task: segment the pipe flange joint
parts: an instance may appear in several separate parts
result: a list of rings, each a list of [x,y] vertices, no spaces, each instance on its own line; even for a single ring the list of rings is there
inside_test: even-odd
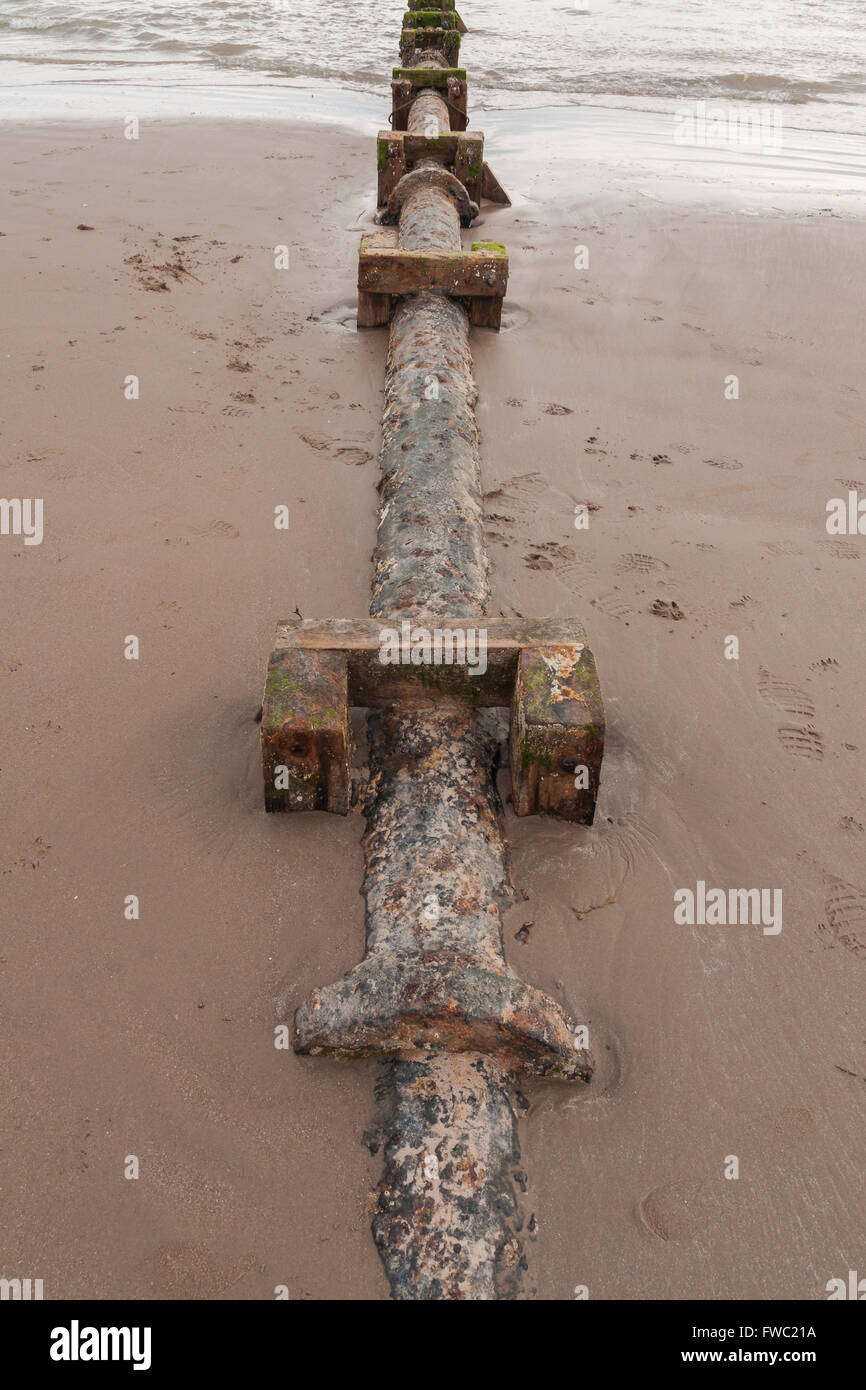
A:
[[[470,197],[464,184],[452,173],[439,164],[433,163],[417,166],[401,178],[390,197],[387,209],[387,221],[398,224],[403,205],[410,196],[422,188],[438,189],[454,200],[463,227],[469,227],[479,213],[479,207]]]

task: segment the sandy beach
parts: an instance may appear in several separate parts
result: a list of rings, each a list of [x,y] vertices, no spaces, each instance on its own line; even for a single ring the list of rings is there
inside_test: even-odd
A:
[[[119,123],[5,124],[0,131],[3,186],[2,495],[44,499],[43,543],[0,537],[4,946],[5,1136],[0,1214],[3,1268],[43,1278],[46,1298],[267,1299],[283,1283],[293,1299],[387,1299],[389,1289],[370,1236],[368,1203],[380,1163],[365,1147],[376,1066],[301,1059],[274,1048],[275,1005],[337,978],[363,956],[361,817],[264,815],[256,717],[277,619],[367,615],[386,335],[354,328],[358,236],[372,224],[376,165],[369,136],[331,125],[180,119],[145,122],[133,141]],[[504,147],[489,158],[514,198],[511,209],[484,208],[478,234],[507,243],[512,264],[503,332],[473,334],[495,616],[577,616],[586,623],[599,665],[609,724],[599,810],[592,830],[506,813],[519,901],[505,923],[509,962],[592,1027],[603,1066],[589,1096],[538,1082],[521,1132],[539,1230],[529,1258],[538,1299],[680,1299],[824,1299],[827,1280],[863,1266],[866,1048],[866,730],[862,708],[864,537],[827,534],[826,501],[866,490],[861,218],[845,205],[687,197],[588,179],[578,144],[547,163]],[[675,924],[674,892],[697,885],[781,891],[783,929]],[[273,528],[278,505],[290,507],[289,530]]]

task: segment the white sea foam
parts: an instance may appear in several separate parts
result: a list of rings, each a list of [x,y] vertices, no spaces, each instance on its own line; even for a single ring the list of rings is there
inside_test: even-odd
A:
[[[858,0],[679,0],[462,0],[469,29],[462,52],[471,71],[476,101],[488,106],[558,103],[586,97],[753,100],[834,106],[834,122],[863,133],[866,122],[866,6]],[[43,71],[57,81],[59,66],[81,80],[122,82],[128,76],[155,86],[218,83],[222,74],[382,90],[394,61],[404,0],[184,0],[170,4],[152,0],[5,0],[0,18],[0,80],[5,62]],[[21,66],[5,75],[20,84]]]

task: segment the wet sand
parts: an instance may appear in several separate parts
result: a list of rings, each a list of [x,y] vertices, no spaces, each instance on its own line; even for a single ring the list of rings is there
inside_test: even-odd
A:
[[[4,1031],[11,1042],[0,1204],[0,1274],[44,1279],[45,1298],[268,1298],[284,1283],[293,1299],[387,1298],[366,1209],[380,1166],[364,1147],[376,1067],[299,1059],[274,1047],[275,1002],[335,979],[363,955],[360,817],[266,817],[261,807],[257,712],[273,627],[278,618],[367,614],[385,335],[353,330],[357,241],[374,200],[372,143],[349,132],[262,122],[163,122],[126,141],[120,125],[5,126],[0,135],[3,176],[2,495],[44,498],[44,543],[2,535]],[[746,217],[724,201],[703,206],[592,183],[576,153],[543,170],[489,154],[516,202],[476,224],[510,248],[507,332],[474,334],[495,615],[582,617],[597,653],[610,727],[598,814],[592,830],[506,815],[520,900],[505,924],[510,963],[589,1025],[605,1078],[589,1100],[557,1085],[535,1085],[521,1135],[539,1229],[530,1264],[539,1299],[566,1299],[582,1284],[593,1298],[824,1298],[827,1280],[863,1268],[866,901],[862,607],[865,538],[826,534],[826,500],[866,486],[861,222],[812,207]],[[675,925],[673,892],[701,881],[713,887],[782,889],[783,929]],[[288,533],[272,526],[277,505],[291,508]],[[591,504],[587,531],[573,526],[579,503]],[[274,246],[286,244],[291,265],[275,271]],[[123,917],[128,894],[140,898],[139,921]],[[139,637],[140,659],[123,659],[127,636]],[[727,1156],[739,1157],[740,1179],[724,1178]],[[589,269],[575,269],[575,246],[587,246]]]

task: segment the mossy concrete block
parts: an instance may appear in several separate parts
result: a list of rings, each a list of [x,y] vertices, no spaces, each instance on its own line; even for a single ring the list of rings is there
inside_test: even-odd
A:
[[[456,28],[431,27],[427,28],[412,28],[402,29],[400,44],[400,57],[402,65],[409,66],[415,63],[418,54],[423,54],[428,61],[431,50],[441,52],[445,63],[453,66],[459,58],[460,44],[460,35]]]
[[[456,0],[439,0],[438,4],[433,0],[406,0],[410,13],[410,20],[419,23],[418,14],[435,14],[439,16],[444,28],[449,19],[453,17],[454,25],[461,34],[468,32],[467,26],[456,9]]]
[[[409,81],[413,88],[438,87],[446,86],[451,79],[465,83],[467,79],[466,69],[455,67],[448,68],[430,67],[394,67],[392,74],[392,82]]]
[[[448,29],[456,29],[457,25],[456,16],[453,10],[446,10],[430,8],[410,10],[405,13],[403,19],[403,30],[412,28],[421,29],[437,28]]]
[[[594,818],[604,746],[605,716],[594,657],[585,641],[563,645],[538,646],[520,651],[512,709],[510,752],[514,811],[518,816],[545,813],[567,820],[589,825]]]
[[[349,741],[347,660],[343,652],[280,647],[273,651],[269,664],[263,703],[261,734],[265,803],[267,812],[320,810],[346,815],[349,808]]]

